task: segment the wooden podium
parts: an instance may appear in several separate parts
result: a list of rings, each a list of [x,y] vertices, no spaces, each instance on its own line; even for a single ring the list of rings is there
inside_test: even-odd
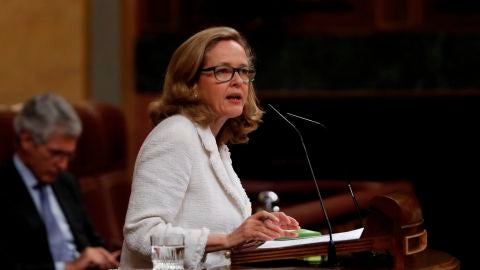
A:
[[[401,270],[410,269],[460,269],[460,263],[456,259],[445,253],[427,250],[427,233],[423,225],[423,216],[420,205],[414,194],[410,193],[394,193],[387,195],[375,197],[370,203],[364,231],[360,239],[335,242],[336,250],[339,257],[347,258],[360,253],[381,254],[390,257],[389,269]],[[259,249],[252,247],[231,250],[232,266],[250,263],[303,258],[303,257],[323,255],[327,254],[328,243],[316,243],[303,245],[279,248]]]

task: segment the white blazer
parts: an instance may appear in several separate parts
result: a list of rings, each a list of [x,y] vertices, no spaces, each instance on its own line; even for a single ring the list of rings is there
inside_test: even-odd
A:
[[[192,270],[200,264],[204,253],[209,232],[229,233],[239,226],[251,213],[251,204],[231,164],[230,154],[227,145],[217,146],[215,138],[210,129],[200,127],[183,115],[174,115],[162,121],[153,129],[145,140],[138,154],[133,175],[132,189],[124,229],[124,240],[120,265],[121,269],[151,268],[150,249],[150,235],[174,232],[182,232],[185,236],[185,267]],[[229,264],[229,259],[225,258],[224,252],[215,252],[207,255],[204,267],[211,267]]]

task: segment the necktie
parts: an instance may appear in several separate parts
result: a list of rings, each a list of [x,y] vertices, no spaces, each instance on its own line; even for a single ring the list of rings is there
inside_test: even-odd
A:
[[[71,253],[68,248],[67,242],[64,236],[61,231],[58,223],[51,209],[46,185],[43,186],[39,186],[38,188],[40,196],[41,208],[41,214],[44,221],[45,226],[47,230],[48,239],[51,252],[54,261],[70,261],[74,259]]]

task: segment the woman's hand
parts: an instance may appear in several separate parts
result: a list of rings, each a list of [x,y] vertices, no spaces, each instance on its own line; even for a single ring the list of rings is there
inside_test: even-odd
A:
[[[226,240],[227,241],[226,246],[229,248],[253,241],[266,241],[281,237],[295,237],[296,233],[287,230],[294,230],[300,228],[298,222],[293,218],[288,216],[282,212],[278,212],[270,213],[266,211],[259,211],[245,220],[240,226],[231,233],[227,235]]]
[[[279,226],[284,230],[295,230],[300,229],[299,222],[295,219],[294,218],[289,216],[282,212],[274,212],[270,214],[272,214],[276,217],[277,217],[279,221],[278,226]]]

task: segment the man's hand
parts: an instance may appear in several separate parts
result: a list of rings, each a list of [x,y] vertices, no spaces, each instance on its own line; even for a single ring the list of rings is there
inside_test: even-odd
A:
[[[120,254],[120,250],[114,252],[110,252],[101,247],[88,247],[83,251],[77,259],[71,262],[66,263],[65,268],[67,270],[101,269],[106,269],[115,268],[119,266],[118,258]]]

